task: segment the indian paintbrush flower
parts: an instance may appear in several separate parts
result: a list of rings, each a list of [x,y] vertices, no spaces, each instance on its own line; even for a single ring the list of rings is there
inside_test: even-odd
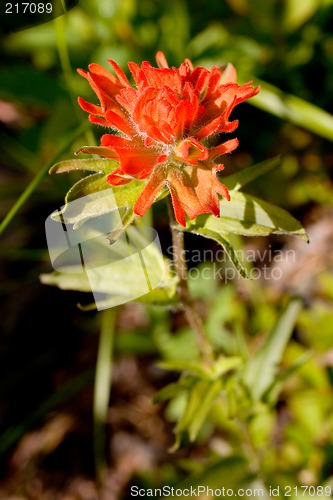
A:
[[[239,143],[236,138],[211,147],[212,139],[218,134],[234,131],[238,125],[238,120],[229,121],[230,113],[236,105],[257,94],[260,89],[249,84],[237,85],[235,68],[230,64],[223,68],[214,67],[210,70],[203,67],[194,67],[188,58],[178,68],[169,66],[163,53],[159,51],[155,57],[159,68],[155,68],[145,61],[140,66],[130,61],[128,65],[135,82],[135,89],[130,83],[123,71],[114,61],[109,61],[115,72],[115,76],[98,64],[89,64],[89,71],[78,70],[79,74],[86,78],[100,101],[99,107],[79,97],[79,105],[88,113],[90,121],[117,131],[118,135],[106,134],[101,137],[101,145],[97,147],[83,147],[82,152],[119,160],[119,165],[106,179],[113,187],[127,183],[134,179],[149,179],[134,206],[134,214],[141,216],[149,209],[162,187],[167,186],[170,192],[176,219],[180,225],[186,226],[186,213],[190,220],[203,213],[211,213],[215,216],[220,216],[220,206],[218,194],[229,200],[230,196],[227,188],[217,179],[216,174],[225,167],[217,161],[219,157],[234,150]]]

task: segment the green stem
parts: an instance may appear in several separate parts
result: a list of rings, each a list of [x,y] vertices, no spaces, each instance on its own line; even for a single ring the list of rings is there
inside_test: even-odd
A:
[[[202,319],[197,311],[196,305],[191,296],[188,285],[188,272],[185,258],[184,243],[184,236],[183,232],[177,229],[177,224],[174,217],[173,208],[169,199],[168,207],[169,211],[170,227],[172,236],[173,258],[174,267],[179,280],[178,285],[178,293],[180,297],[180,305],[184,313],[186,319],[188,323],[197,335],[198,344],[203,362],[207,365],[211,365],[212,359],[212,348],[207,338]]]
[[[101,485],[107,468],[107,458],[106,443],[105,426],[107,421],[107,417],[111,388],[112,356],[114,336],[116,312],[116,307],[103,311],[99,344],[98,349],[95,375],[94,394],[93,412],[94,426],[94,453],[96,476]]]
[[[80,125],[64,144],[58,151],[54,157],[47,163],[43,167],[32,180],[30,183],[9,211],[6,216],[3,220],[0,225],[0,234],[2,234],[12,220],[34,191],[38,186],[46,174],[53,164],[57,162],[59,159],[76,139],[84,132],[89,125],[87,121],[84,124]]]

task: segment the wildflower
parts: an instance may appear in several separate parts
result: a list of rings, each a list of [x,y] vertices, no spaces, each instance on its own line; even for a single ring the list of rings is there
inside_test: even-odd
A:
[[[99,99],[100,105],[94,105],[79,97],[79,105],[88,113],[91,122],[117,130],[119,135],[106,134],[101,137],[101,145],[97,147],[83,147],[82,152],[119,160],[119,165],[107,178],[108,183],[115,186],[127,183],[134,179],[149,179],[134,206],[134,214],[142,216],[149,209],[162,187],[167,186],[170,192],[176,219],[180,225],[186,226],[186,214],[191,219],[202,213],[211,213],[215,216],[220,216],[219,194],[228,200],[230,196],[227,188],[217,179],[216,174],[224,168],[223,164],[214,162],[221,156],[234,150],[239,142],[236,138],[210,148],[211,138],[221,133],[234,131],[238,125],[238,120],[229,121],[230,114],[235,106],[259,92],[259,87],[255,88],[249,83],[241,86],[236,83],[236,72],[232,64],[221,69],[215,66],[210,70],[203,67],[194,67],[188,58],[177,68],[169,68],[164,54],[159,51],[155,57],[159,68],[155,68],[145,61],[140,66],[130,61],[128,65],[135,82],[135,89],[130,83],[124,73],[114,61],[109,61],[115,71],[116,77],[98,64],[89,64],[89,71],[78,70],[79,74],[86,78]]]

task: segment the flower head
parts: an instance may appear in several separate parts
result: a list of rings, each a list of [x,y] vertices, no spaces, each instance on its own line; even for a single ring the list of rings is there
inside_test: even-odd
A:
[[[135,88],[131,85],[124,73],[114,61],[109,61],[115,71],[116,77],[98,64],[89,64],[89,71],[78,70],[79,74],[86,78],[100,101],[100,105],[91,104],[79,97],[79,105],[88,112],[90,121],[118,131],[118,135],[106,134],[101,137],[101,145],[97,147],[83,147],[82,152],[119,160],[119,165],[106,179],[114,187],[129,182],[133,179],[149,179],[134,206],[134,213],[142,216],[152,204],[159,191],[166,185],[171,195],[176,219],[180,225],[186,226],[186,213],[190,220],[203,213],[211,213],[215,216],[221,215],[218,194],[230,200],[228,189],[215,176],[225,166],[215,161],[221,156],[234,150],[238,144],[238,139],[232,139],[217,146],[210,147],[211,138],[221,133],[234,131],[238,125],[238,120],[229,121],[230,114],[235,106],[259,92],[259,87],[255,88],[250,84],[240,85],[236,84],[236,72],[233,66],[229,65],[222,69],[215,67],[210,70],[203,67],[194,67],[188,58],[177,68],[169,68],[163,52],[158,52],[156,56],[158,69],[145,62],[140,66],[132,62],[128,64],[135,82]]]

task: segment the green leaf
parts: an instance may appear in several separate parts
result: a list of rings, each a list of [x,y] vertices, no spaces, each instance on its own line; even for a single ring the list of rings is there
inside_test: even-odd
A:
[[[250,358],[244,371],[243,379],[251,394],[254,400],[259,400],[265,393],[273,383],[277,373],[277,368],[282,357],[287,344],[293,331],[294,326],[303,303],[299,299],[295,299],[290,302],[278,321],[275,327],[271,332],[263,346],[256,352],[254,356]]]
[[[73,228],[76,229],[85,222],[90,219],[113,211],[118,210],[121,216],[121,227],[115,229],[110,236],[110,240],[116,241],[128,225],[132,223],[135,217],[133,211],[133,207],[145,185],[145,181],[132,180],[128,184],[117,186],[111,186],[106,179],[107,175],[115,169],[119,163],[113,160],[98,158],[91,158],[87,159],[75,159],[62,161],[52,166],[49,171],[50,175],[80,170],[94,172],[75,183],[67,193],[65,199],[65,205],[63,209],[52,214],[52,219],[59,222],[73,224]],[[157,202],[169,194],[167,188],[163,188],[159,193],[154,202]],[[101,192],[109,190],[110,196]]]
[[[83,267],[79,266],[66,267],[66,273],[55,271],[51,273],[44,273],[40,275],[40,279],[41,283],[52,286],[56,286],[63,290],[74,290],[84,292],[91,292],[91,287],[88,278],[86,274],[82,272],[82,268]]]
[[[208,380],[211,378],[209,369],[198,362],[190,362],[183,360],[172,360],[168,361],[160,362],[159,365],[162,368],[166,370],[184,372],[182,371],[187,371],[193,374],[202,379]]]
[[[189,427],[188,426],[190,440],[191,442],[195,441],[197,435],[205,421],[208,414],[215,400],[220,393],[222,389],[222,382],[220,378],[209,384],[202,384],[202,389],[194,399],[194,405],[191,405],[192,401],[189,401],[190,405],[189,405],[191,413],[193,410],[193,406],[197,406],[192,414],[192,416]]]
[[[275,168],[280,164],[281,160],[281,155],[272,158],[258,164],[254,165],[232,175],[223,178],[223,183],[227,186],[229,190],[237,191],[247,184],[254,180],[258,177],[266,173]]]
[[[175,278],[169,278],[160,283],[158,286],[149,292],[133,300],[135,302],[140,302],[146,304],[165,306],[171,306],[178,302],[176,292],[177,282]],[[111,308],[128,301],[128,295],[121,295],[120,294],[107,298],[104,300],[98,300],[99,309],[104,309]],[[84,305],[78,304],[79,309],[85,311],[96,310],[96,303],[90,303],[92,304]]]
[[[105,174],[98,173],[94,173],[83,178],[74,184],[68,192],[66,196],[65,200],[67,204],[82,197],[110,188],[110,186],[107,182]]]
[[[283,26],[289,31],[294,32],[310,18],[313,16],[318,9],[321,3],[321,0],[303,0],[301,3],[297,0],[287,0],[285,4]]]
[[[66,160],[59,162],[52,166],[48,173],[52,175],[64,173],[72,171],[78,171],[78,170],[95,172],[102,174],[102,173],[107,174],[113,171],[120,163],[114,160],[106,159],[90,159],[76,159]]]
[[[241,359],[236,357],[225,358],[221,356],[212,367],[204,367],[201,363],[178,361],[172,361],[160,363],[161,368],[170,370],[183,371],[183,376],[178,383],[174,383],[169,385],[157,394],[155,401],[159,402],[176,397],[183,391],[186,395],[186,405],[183,413],[175,428],[176,434],[176,441],[173,448],[173,452],[188,441],[194,442],[223,386],[223,380],[222,375],[231,370],[238,368],[241,363]]]
[[[181,392],[183,392],[189,388],[192,382],[192,380],[188,377],[182,378],[178,381],[170,384],[164,387],[153,396],[153,402],[158,403],[169,400],[174,398]]]
[[[176,442],[173,448],[173,451],[177,450],[183,442],[189,439],[190,442],[194,442],[215,400],[223,388],[221,378],[213,381],[198,380],[194,382],[188,393],[186,406],[183,414],[176,426]]]
[[[213,240],[220,244],[224,249],[226,253],[230,259],[235,268],[243,278],[251,279],[246,269],[243,265],[241,261],[238,256],[238,254],[233,247],[227,235],[223,233],[223,237],[217,232],[212,231],[204,228],[199,228],[189,231],[194,234],[202,236]]]
[[[272,384],[267,390],[264,395],[264,401],[271,405],[275,405],[278,399],[280,393],[286,381],[295,373],[299,370],[314,356],[314,352],[310,351],[307,351],[297,359],[289,366],[283,370],[277,375]]]
[[[111,212],[118,210],[121,216],[121,227],[115,229],[110,236],[110,241],[116,241],[128,225],[132,223],[135,217],[132,209],[144,186],[144,182],[133,180],[127,184],[119,186],[111,186],[106,179],[107,175],[117,167],[119,163],[113,160],[97,158],[90,158],[88,159],[75,159],[62,161],[52,166],[49,172],[51,175],[80,170],[94,172],[75,183],[67,193],[65,199],[65,205],[63,209],[57,212],[52,215],[53,220],[65,223],[72,224],[74,229],[77,228],[89,219]],[[104,191],[109,190],[109,195]]]
[[[266,236],[270,234],[285,234],[296,235],[300,237],[305,241],[308,241],[308,237],[302,225],[292,216],[287,211],[268,202],[257,198],[253,196],[232,190],[230,202],[221,199],[221,218],[216,218],[211,215],[200,215],[193,221],[189,221],[185,231],[197,233],[201,231],[224,235],[229,233],[250,236]]]
[[[75,229],[90,219],[113,211],[120,210],[123,229],[134,220],[133,207],[144,186],[144,182],[134,180],[129,183],[124,185],[111,187],[107,182],[105,174],[94,173],[85,177],[72,186],[65,198],[65,207],[60,211],[56,213],[51,217],[55,220],[60,221],[64,219],[66,223],[73,224],[73,228]]]
[[[215,378],[219,377],[224,374],[230,371],[240,367],[242,363],[242,361],[240,357],[232,356],[230,357],[220,356],[216,361],[213,366],[212,370]]]
[[[154,344],[161,354],[163,359],[169,361],[173,361],[192,362],[198,360],[199,352],[197,338],[195,332],[190,328],[186,326],[183,328],[177,331],[177,335],[170,331],[170,326],[162,323],[161,325],[154,328]]]
[[[154,249],[143,249],[145,266],[144,275],[142,270],[138,268],[138,260],[120,259],[110,265],[103,266],[98,274],[98,268],[88,270],[77,265],[64,267],[59,271],[41,275],[40,279],[43,284],[54,286],[64,290],[74,290],[78,291],[105,294],[103,298],[98,298],[98,309],[106,309],[133,300],[148,303],[169,305],[175,301],[176,296],[177,278],[171,274],[167,260],[162,258],[156,249],[156,255],[153,254]],[[158,285],[147,292],[148,286],[144,276],[148,276],[151,283],[158,283],[162,264],[164,267],[164,275]],[[96,309],[96,303],[81,307],[84,310]],[[93,276],[88,273],[93,272]]]
[[[229,371],[233,370],[241,365],[241,358],[237,357],[228,357],[220,356],[214,363],[212,367],[205,366],[200,363],[196,362],[191,362],[179,360],[175,360],[167,361],[159,363],[160,367],[166,370],[179,371],[181,372],[186,371],[195,374],[199,378],[205,380],[214,380]]]

